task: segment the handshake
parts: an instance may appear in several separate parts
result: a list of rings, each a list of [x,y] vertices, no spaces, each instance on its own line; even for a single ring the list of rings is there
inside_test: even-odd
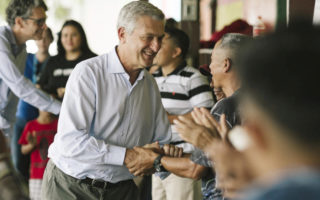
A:
[[[181,157],[183,153],[183,149],[175,146],[174,145],[166,144],[161,148],[157,141],[155,143],[144,145],[146,146],[140,147],[135,147],[132,149],[127,149],[124,161],[125,166],[129,169],[130,173],[131,173],[136,176],[141,176],[153,174],[156,170],[155,171],[155,166],[157,162],[160,162],[159,157],[161,160],[161,156],[180,157]]]

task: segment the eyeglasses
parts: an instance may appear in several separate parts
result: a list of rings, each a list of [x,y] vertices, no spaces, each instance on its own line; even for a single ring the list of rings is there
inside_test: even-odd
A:
[[[25,18],[23,19],[28,19],[32,20],[40,27],[41,27],[45,24],[46,20],[46,18],[34,19],[36,18],[27,17],[29,18]]]

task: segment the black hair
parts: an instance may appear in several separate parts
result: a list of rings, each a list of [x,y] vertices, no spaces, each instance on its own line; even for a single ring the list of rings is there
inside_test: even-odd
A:
[[[15,18],[18,17],[26,18],[31,16],[32,14],[32,10],[35,8],[40,7],[47,11],[47,7],[44,1],[42,0],[11,0],[9,3],[8,7],[6,9],[6,20],[10,26],[13,26],[15,23]]]
[[[94,54],[90,49],[88,45],[88,44],[85,32],[83,28],[80,23],[74,20],[67,20],[63,25],[60,32],[58,34],[58,38],[57,45],[58,55],[65,55],[65,50],[63,46],[61,41],[62,31],[64,27],[68,26],[72,26],[76,28],[79,31],[81,39],[81,50],[82,54]]]
[[[238,66],[237,70],[242,83],[242,92],[249,97],[277,124],[289,133],[288,137],[303,144],[317,146],[320,144],[320,105],[319,76],[318,69],[320,65],[320,29],[307,23],[297,23],[286,29],[278,31],[268,36],[257,38],[244,47],[238,58]]]
[[[166,20],[165,27],[168,28],[178,28],[178,22],[173,18],[169,18],[167,19]]]
[[[183,59],[185,59],[189,49],[189,43],[190,43],[188,35],[183,31],[179,29],[175,28],[171,28],[167,27],[166,26],[165,31],[169,36],[169,37],[173,42],[173,43],[181,49],[181,55]]]
[[[51,29],[50,29],[48,26],[46,30],[48,35],[52,42],[54,39],[53,34]]]

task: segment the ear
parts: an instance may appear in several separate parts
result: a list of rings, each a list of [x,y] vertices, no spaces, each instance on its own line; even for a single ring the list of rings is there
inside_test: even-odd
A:
[[[225,73],[231,70],[231,63],[232,65],[231,60],[230,58],[225,58],[224,61],[223,72],[225,72]]]
[[[124,44],[126,41],[126,34],[127,34],[124,27],[120,27],[118,30],[118,36],[120,43]]]
[[[172,55],[172,58],[175,58],[181,55],[182,51],[181,48],[177,47],[176,48],[175,46],[174,51]]]
[[[23,18],[19,17],[16,17],[15,20],[15,25],[20,28],[22,28],[24,26],[24,22]]]

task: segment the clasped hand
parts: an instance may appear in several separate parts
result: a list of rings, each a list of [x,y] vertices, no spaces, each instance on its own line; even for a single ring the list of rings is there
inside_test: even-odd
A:
[[[167,144],[162,147],[164,148],[160,148],[160,146],[157,141],[155,143],[144,145],[146,146],[140,147],[135,147],[132,149],[127,149],[125,157],[124,163],[132,174],[136,176],[140,176],[147,175],[151,174],[155,172],[154,166],[153,165],[154,161],[160,154],[172,157],[181,157],[183,152],[183,149],[175,146]]]

